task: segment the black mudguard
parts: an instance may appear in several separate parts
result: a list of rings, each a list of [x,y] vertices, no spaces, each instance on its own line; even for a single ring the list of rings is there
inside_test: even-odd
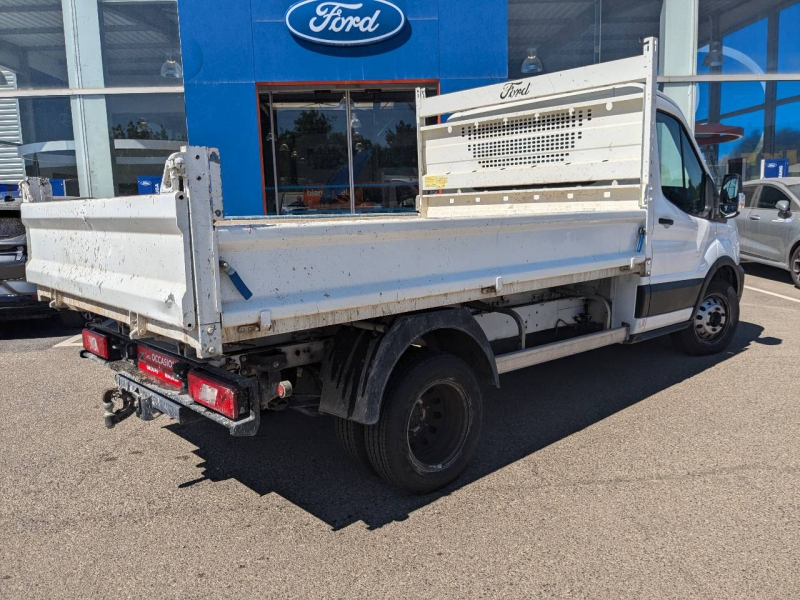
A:
[[[455,308],[403,316],[395,320],[389,329],[383,333],[345,326],[335,337],[330,345],[322,371],[322,396],[319,411],[367,425],[373,425],[378,422],[387,384],[396,365],[414,342],[424,338],[434,348],[452,353],[464,359],[483,376],[499,388],[499,379],[494,354],[485,334],[467,309]]]

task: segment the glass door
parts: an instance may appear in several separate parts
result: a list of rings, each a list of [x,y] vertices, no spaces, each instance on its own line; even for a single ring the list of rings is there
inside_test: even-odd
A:
[[[281,215],[398,212],[415,210],[415,199],[419,192],[415,98],[415,90],[364,90],[271,92],[262,96],[262,134],[268,213]]]
[[[273,162],[277,181],[273,188],[277,188],[277,210],[282,214],[295,214],[341,212],[351,212],[349,154],[347,108],[344,92],[315,92],[310,93],[272,94],[273,121],[276,134],[272,142],[275,149]]]
[[[415,92],[411,91],[351,92],[352,111],[353,167],[355,206],[356,212],[392,212],[415,209],[415,199],[419,192],[415,98]]]

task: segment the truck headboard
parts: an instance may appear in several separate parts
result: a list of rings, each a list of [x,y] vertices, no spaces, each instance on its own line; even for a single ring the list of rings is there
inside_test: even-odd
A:
[[[649,143],[649,117],[655,85],[656,39],[647,42],[642,56],[426,99],[424,90],[418,90],[418,124],[422,194],[441,191],[518,189],[522,187],[540,187],[552,184],[611,182],[640,183],[643,178],[644,145]],[[440,123],[425,125],[432,117],[439,117]]]

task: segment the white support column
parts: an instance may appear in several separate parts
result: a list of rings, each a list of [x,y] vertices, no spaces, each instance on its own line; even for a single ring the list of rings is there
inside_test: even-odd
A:
[[[91,96],[72,96],[71,103],[80,191],[81,196],[114,197],[114,187],[111,154],[112,150],[109,132],[106,100],[104,95]],[[98,3],[81,0],[62,0],[69,79],[70,87],[97,89],[105,87],[103,68]]]
[[[696,74],[699,0],[664,0],[662,7],[660,31],[660,74],[667,76],[692,76]],[[696,106],[695,101],[695,87],[693,83],[664,83],[664,92],[679,105],[692,129],[694,128]]]

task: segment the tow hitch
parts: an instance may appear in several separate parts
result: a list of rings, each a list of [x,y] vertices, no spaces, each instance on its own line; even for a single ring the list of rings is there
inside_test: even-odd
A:
[[[119,389],[113,388],[108,390],[104,393],[103,400],[104,416],[105,426],[110,429],[134,414],[136,411],[136,402],[133,395]],[[122,406],[115,410],[115,405],[118,401]]]

